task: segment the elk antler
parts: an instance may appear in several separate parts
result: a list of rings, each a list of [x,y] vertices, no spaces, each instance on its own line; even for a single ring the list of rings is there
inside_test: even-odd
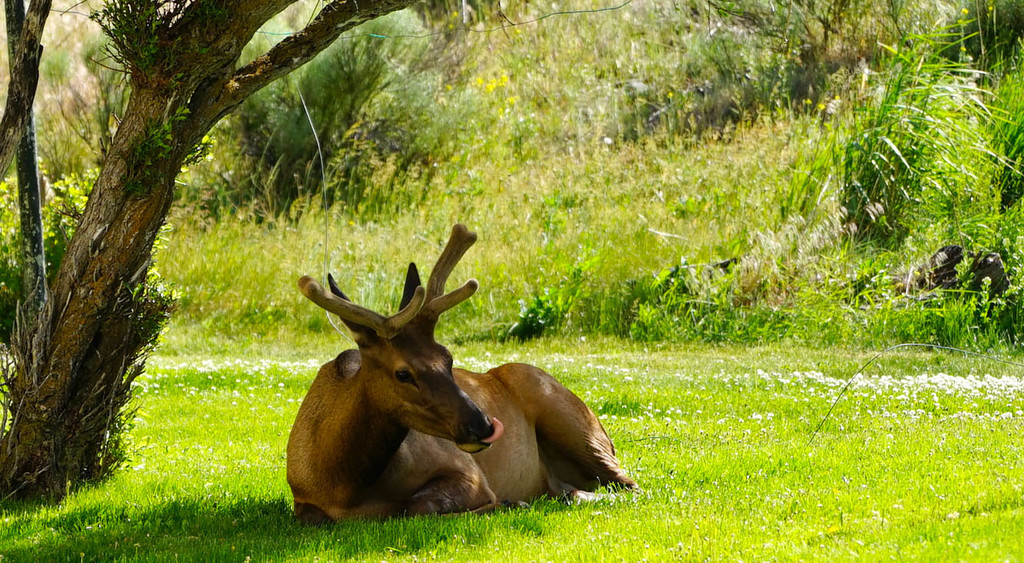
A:
[[[445,285],[449,276],[456,265],[465,253],[476,242],[476,233],[469,231],[463,224],[456,224],[453,228],[448,242],[431,273],[426,290],[426,302],[420,314],[435,321],[442,313],[467,299],[478,289],[479,285],[475,279],[468,280],[465,284],[449,293],[444,294]]]
[[[352,303],[341,291],[336,289],[333,278],[329,274],[328,278],[332,292],[328,292],[309,276],[304,276],[298,280],[299,289],[306,297],[322,308],[337,315],[344,321],[372,329],[382,338],[389,339],[395,336],[403,327],[414,319],[423,307],[425,301],[426,293],[422,287],[417,287],[410,302],[395,315],[387,317],[364,307]]]

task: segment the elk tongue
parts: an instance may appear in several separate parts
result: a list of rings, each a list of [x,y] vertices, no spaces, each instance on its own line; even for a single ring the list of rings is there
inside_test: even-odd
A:
[[[493,428],[493,432],[491,436],[482,439],[481,441],[486,444],[490,444],[496,441],[503,435],[504,431],[504,425],[496,418],[492,417],[491,421]]]

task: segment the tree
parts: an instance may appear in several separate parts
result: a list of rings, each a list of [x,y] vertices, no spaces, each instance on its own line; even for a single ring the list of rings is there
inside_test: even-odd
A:
[[[0,173],[7,170],[13,160],[15,151],[30,118],[37,85],[42,33],[51,5],[49,0],[37,1],[33,0],[21,25],[20,38],[8,38],[12,51],[10,65],[11,72],[3,116],[0,120]],[[6,5],[6,1],[14,2],[18,0],[5,0],[5,8],[9,16],[17,9]],[[8,23],[9,31],[12,26]]]
[[[132,93],[81,219],[49,290],[50,297],[35,321],[19,323],[12,340],[13,367],[8,375],[4,398],[12,420],[0,439],[0,496],[61,498],[77,483],[106,476],[120,461],[119,436],[132,381],[143,369],[146,357],[170,312],[171,303],[148,278],[153,244],[173,202],[175,179],[182,166],[198,155],[205,134],[252,93],[306,63],[353,26],[407,6],[412,0],[337,0],[326,3],[309,24],[249,63],[239,66],[240,52],[262,25],[296,0],[111,0],[94,16],[111,40],[114,56],[127,73]],[[33,1],[28,13],[47,3]]]
[[[22,50],[26,53],[35,53],[33,57],[22,60],[22,67],[16,70],[14,62],[19,60],[19,47],[30,43],[20,40],[25,26],[25,4],[23,0],[9,0],[4,2],[12,75],[16,77],[16,71],[21,72],[20,82],[27,90],[21,98],[11,96],[10,101],[24,104],[15,111],[7,111],[5,115],[17,116],[23,123],[17,150],[17,174],[19,198],[19,217],[21,230],[20,259],[22,266],[22,286],[25,292],[23,313],[27,318],[34,318],[46,300],[45,263],[35,128],[31,101],[38,81],[38,67],[40,50],[37,44]]]

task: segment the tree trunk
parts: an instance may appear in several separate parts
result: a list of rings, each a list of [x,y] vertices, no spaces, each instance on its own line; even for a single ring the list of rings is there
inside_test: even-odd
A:
[[[9,390],[11,403],[22,407],[15,409],[10,431],[0,441],[0,489],[19,496],[63,497],[69,484],[103,477],[124,455],[117,442],[110,443],[125,415],[122,410],[130,398],[130,383],[142,370],[144,359],[169,312],[170,302],[146,283],[153,244],[173,199],[173,182],[184,156],[180,149],[149,164],[158,183],[143,186],[144,194],[126,188],[133,175],[124,156],[146,151],[147,123],[162,123],[166,106],[162,97],[136,91],[104,166],[54,282],[50,299],[31,328],[19,326],[13,344],[17,374]]]
[[[12,417],[8,429],[0,427],[0,500],[6,496],[62,498],[77,483],[103,477],[118,465],[124,453],[120,439],[122,422],[133,415],[124,408],[129,402],[131,381],[141,373],[145,359],[169,314],[171,303],[147,280],[153,244],[173,201],[175,177],[195,146],[215,123],[250,95],[313,58],[343,32],[364,21],[407,6],[411,0],[328,1],[309,24],[245,66],[234,68],[243,48],[259,27],[294,0],[231,0],[172,3],[132,0],[110,0],[97,18],[118,50],[117,57],[130,72],[132,95],[79,224],[59,268],[49,298],[34,323],[20,323],[13,340],[14,369],[0,384]]]
[[[47,296],[45,260],[41,211],[41,204],[34,118],[32,108],[27,107],[25,123],[17,151],[17,178],[19,194],[19,214],[21,238],[22,296],[22,316],[33,320],[44,304]],[[24,2],[20,0],[8,0],[5,4],[6,23],[12,75],[26,15]]]
[[[10,74],[3,116],[0,120],[0,172],[6,171],[13,158],[15,149],[21,138],[27,120],[31,112],[38,81],[38,71],[42,48],[40,43],[43,29],[49,13],[51,4],[51,0],[33,0],[30,5],[18,37],[8,39],[12,52],[10,63]],[[20,0],[5,0],[5,7],[7,2],[16,2]],[[12,5],[6,9],[14,9]]]

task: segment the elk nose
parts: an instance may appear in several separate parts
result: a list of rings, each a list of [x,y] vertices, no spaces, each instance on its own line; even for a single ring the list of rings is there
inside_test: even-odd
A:
[[[489,421],[485,415],[481,420],[481,424],[465,428],[465,435],[468,441],[456,441],[456,445],[462,450],[472,454],[482,451],[488,448],[504,434],[504,425],[496,418],[491,418]]]
[[[497,439],[504,430],[499,420],[493,418],[489,419],[486,415],[482,415],[480,419],[475,421],[464,428],[464,436],[467,438],[467,442],[486,444],[490,443]],[[500,426],[502,429],[501,433],[497,430]]]
[[[481,440],[483,443],[490,444],[496,441],[503,435],[504,431],[504,426],[498,418],[492,416],[491,420],[493,431],[490,436],[486,437]]]

